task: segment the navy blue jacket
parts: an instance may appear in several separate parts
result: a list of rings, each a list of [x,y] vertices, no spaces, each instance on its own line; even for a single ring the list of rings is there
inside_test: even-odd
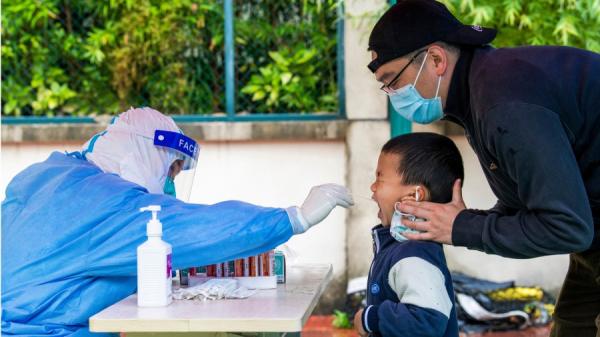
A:
[[[362,322],[365,330],[375,336],[429,336],[458,337],[458,329],[451,276],[447,268],[444,252],[441,244],[427,241],[407,241],[400,243],[391,236],[389,228],[380,225],[372,229],[374,252],[374,258],[369,272],[367,292],[367,307],[363,310]]]
[[[497,49],[487,47],[471,50],[463,50],[453,73],[445,109],[445,118],[463,126],[468,140],[477,155],[489,183],[499,201],[490,211],[466,210],[460,212],[453,225],[452,241],[455,246],[462,246],[508,257],[523,258],[600,249],[600,55],[579,49],[564,47],[526,47]]]

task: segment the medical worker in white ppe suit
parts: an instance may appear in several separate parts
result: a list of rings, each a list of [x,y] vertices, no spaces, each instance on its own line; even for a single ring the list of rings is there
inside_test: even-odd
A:
[[[2,208],[2,334],[36,336],[89,336],[88,317],[136,292],[136,247],[145,241],[148,214],[140,213],[140,207],[159,205],[163,208],[159,215],[163,228],[163,239],[173,246],[172,264],[174,269],[206,265],[260,253],[272,249],[323,220],[337,206],[348,207],[354,203],[345,187],[330,184],[313,187],[301,207],[281,208],[262,207],[238,201],[227,201],[212,205],[186,203],[172,196],[175,192],[174,180],[179,172],[184,173],[195,168],[198,151],[197,143],[183,134],[172,119],[149,107],[126,111],[115,118],[105,131],[95,136],[86,143],[81,152],[65,153],[54,152],[43,162],[32,165],[15,176],[8,186]]]

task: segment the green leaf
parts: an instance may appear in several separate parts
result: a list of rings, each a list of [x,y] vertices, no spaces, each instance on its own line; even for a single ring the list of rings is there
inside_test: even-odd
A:
[[[556,26],[553,32],[553,35],[558,36],[563,45],[569,45],[569,36],[579,37],[579,33],[575,27],[573,17],[567,16],[561,19]]]
[[[519,17],[522,9],[520,1],[512,0],[505,0],[504,3],[504,9],[505,11],[504,20],[508,25],[513,26]]]
[[[276,52],[268,52],[269,56],[277,63],[281,65],[287,65],[288,63],[287,61],[280,53]]]
[[[274,90],[270,92],[268,100],[273,103],[274,102],[279,98],[279,92],[276,90]]]
[[[58,105],[58,100],[55,98],[54,97],[50,97],[47,102],[47,104],[48,108],[53,109],[55,109]]]
[[[344,312],[338,310],[334,310],[334,320],[332,321],[332,325],[337,328],[346,329],[351,329],[352,325],[348,314]]]
[[[292,73],[287,72],[282,74],[281,79],[282,84],[285,85],[289,83],[293,75],[292,74]]]
[[[296,60],[297,64],[302,64],[307,62],[311,60],[317,53],[318,52],[314,49],[310,49],[308,50],[304,50],[300,51],[298,60],[297,61]]]
[[[455,1],[449,0],[440,0],[440,2],[444,4],[448,9],[448,10],[452,12],[456,12],[456,8],[453,2]]]
[[[494,15],[494,11],[493,7],[489,6],[477,6],[472,9],[470,16],[474,18],[473,19],[472,23],[476,25],[484,24],[491,21],[491,20]]]
[[[473,0],[461,0],[460,3],[460,10],[461,12],[465,12],[467,10],[473,11],[474,5]]]
[[[264,99],[264,98],[266,95],[267,94],[263,91],[256,91],[252,97],[253,102],[254,101],[258,101]]]
[[[600,53],[600,42],[597,40],[587,39],[586,42],[586,49],[598,53]]]
[[[259,90],[260,88],[260,86],[251,84],[249,84],[245,86],[241,89],[241,92],[249,94],[251,94]]]
[[[14,100],[8,100],[4,106],[4,108],[3,112],[8,115],[11,115],[14,111],[18,110],[16,108],[18,103]]]
[[[268,67],[264,67],[259,69],[260,73],[265,77],[272,77],[270,76],[273,72],[274,71],[270,68]]]
[[[530,28],[530,30],[533,26],[533,24],[531,18],[527,15],[524,14],[520,16],[519,21],[519,29]]]

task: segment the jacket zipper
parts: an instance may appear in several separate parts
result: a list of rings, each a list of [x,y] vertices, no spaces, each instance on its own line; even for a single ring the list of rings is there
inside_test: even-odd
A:
[[[370,267],[369,273],[369,277],[371,277],[373,267],[375,262],[375,258],[379,252],[380,246],[380,244],[378,236],[376,231],[375,229],[372,233],[374,250],[374,257]]]
[[[379,252],[380,246],[379,238],[378,238],[376,230],[373,230],[372,233],[374,252],[374,257],[372,261],[370,266],[366,292],[367,296],[367,303],[370,303],[371,301],[370,282],[368,281],[372,280],[372,271],[375,264],[376,257]]]

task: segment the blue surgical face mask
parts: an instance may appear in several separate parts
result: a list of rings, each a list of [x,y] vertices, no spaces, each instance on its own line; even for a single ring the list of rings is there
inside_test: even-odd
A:
[[[167,176],[165,182],[163,190],[164,194],[170,195],[174,197],[176,197],[176,191],[175,186],[174,179],[169,176]]]
[[[415,80],[414,84],[408,84],[403,87],[396,90],[392,93],[388,95],[393,108],[402,116],[407,120],[421,124],[428,124],[440,119],[443,117],[443,112],[441,99],[438,95],[442,76],[439,77],[435,96],[436,97],[428,99],[422,97],[416,89],[415,86],[425,63],[428,54],[426,54]]]
[[[420,231],[414,230],[403,225],[401,221],[403,217],[411,221],[417,222],[421,221],[425,221],[425,219],[418,218],[411,214],[403,213],[398,209],[400,204],[398,201],[394,206],[394,213],[391,220],[390,227],[390,233],[397,241],[402,242],[409,240],[401,234],[408,233],[421,233]],[[419,194],[417,190],[416,195],[416,200],[419,201]]]

